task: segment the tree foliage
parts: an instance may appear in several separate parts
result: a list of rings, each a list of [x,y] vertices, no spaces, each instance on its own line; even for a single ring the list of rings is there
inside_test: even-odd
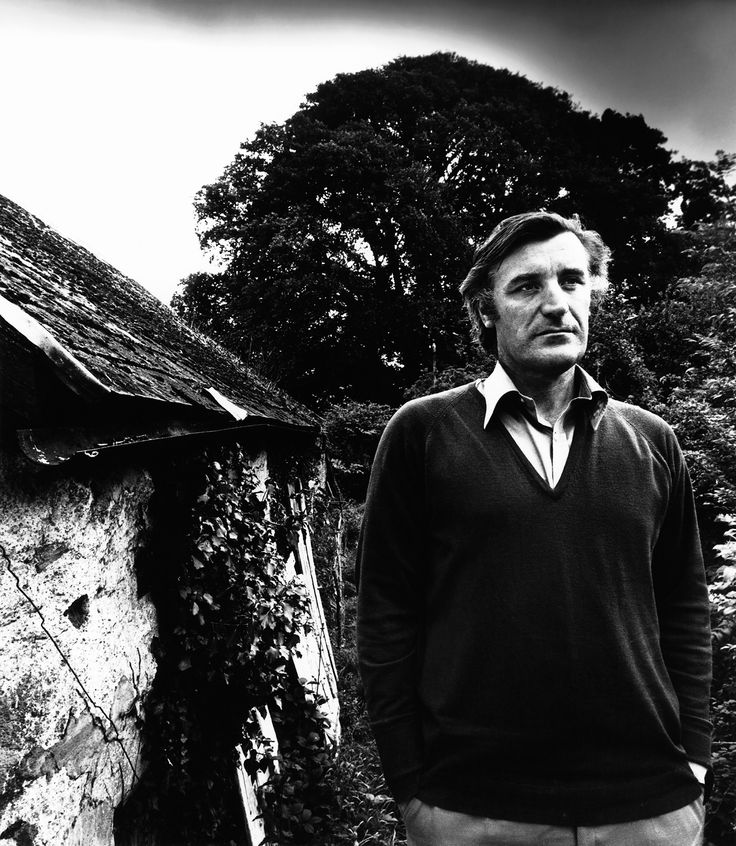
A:
[[[218,337],[303,400],[347,398],[393,403],[425,372],[464,365],[470,349],[457,292],[475,244],[504,216],[541,207],[567,214],[578,212],[615,250],[617,279],[644,300],[687,266],[687,255],[663,222],[679,198],[689,222],[716,215],[723,174],[706,163],[676,163],[664,146],[665,137],[639,117],[609,110],[597,117],[577,107],[566,93],[532,83],[520,75],[440,52],[429,56],[398,59],[379,69],[341,75],[319,86],[286,123],[266,125],[245,143],[218,181],[203,188],[196,201],[202,245],[224,261],[226,269],[217,274],[196,274],[185,281],[173,304],[189,321]]]
[[[664,298],[641,312],[639,331],[645,353],[658,372],[659,405],[656,409],[674,425],[686,451],[706,531],[712,529],[713,544],[722,536],[722,527],[715,522],[719,515],[736,513],[736,229],[731,221],[725,220],[719,223],[701,226],[695,234],[693,248],[701,256],[700,267],[694,275],[674,281]]]

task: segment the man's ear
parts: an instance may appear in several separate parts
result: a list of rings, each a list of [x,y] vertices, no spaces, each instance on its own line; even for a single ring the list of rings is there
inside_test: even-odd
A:
[[[479,306],[478,311],[479,316],[485,328],[489,329],[495,326],[496,319],[494,311],[488,304],[484,306]]]

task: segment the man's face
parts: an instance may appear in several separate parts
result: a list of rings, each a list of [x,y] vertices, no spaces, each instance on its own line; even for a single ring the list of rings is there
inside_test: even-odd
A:
[[[587,252],[574,233],[564,232],[546,240],[528,244],[505,257],[496,272],[493,292],[495,312],[481,315],[486,327],[495,326],[499,360],[517,375],[554,376],[564,373],[582,357],[587,345],[591,284]]]

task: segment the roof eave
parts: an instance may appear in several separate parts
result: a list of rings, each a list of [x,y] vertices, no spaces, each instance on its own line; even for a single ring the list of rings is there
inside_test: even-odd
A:
[[[85,403],[124,402],[144,402],[148,408],[157,409],[157,416],[162,411],[172,416],[166,427],[178,431],[183,425],[192,428],[185,434],[192,434],[199,424],[183,424],[178,418],[196,416],[207,421],[209,418],[223,416],[231,426],[246,421],[246,426],[254,424],[308,431],[319,427],[315,420],[309,420],[308,413],[296,414],[284,409],[283,416],[297,419],[286,420],[261,414],[253,407],[249,408],[234,402],[213,386],[203,382],[201,389],[202,401],[165,399],[140,392],[126,392],[105,384],[63,345],[37,320],[21,307],[0,295],[0,319],[6,323],[29,343],[43,354],[63,384]],[[217,426],[211,431],[218,431],[230,427],[226,424],[221,427]],[[159,438],[154,435],[147,440]],[[59,463],[53,461],[41,463]],[[212,425],[206,422],[205,427]],[[152,432],[156,431],[155,423]]]
[[[17,434],[21,448],[26,457],[38,464],[50,466],[58,465],[78,456],[93,458],[103,453],[124,448],[139,447],[165,441],[173,441],[185,438],[239,433],[247,430],[280,431],[317,438],[320,432],[320,427],[289,423],[269,418],[250,417],[243,421],[226,420],[223,415],[222,422],[213,420],[197,422],[171,420],[153,427],[147,426],[122,428],[118,425],[99,425],[88,428],[38,428],[18,429]]]

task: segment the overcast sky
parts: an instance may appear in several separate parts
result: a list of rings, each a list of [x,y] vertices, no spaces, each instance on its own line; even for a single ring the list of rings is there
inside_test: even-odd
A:
[[[668,136],[668,147],[686,156],[709,159],[719,147],[736,153],[736,4],[730,0],[555,0],[504,0],[437,2],[430,0],[320,0],[0,0],[0,73],[2,80],[0,139],[0,192],[168,301],[181,277],[206,267],[195,238],[192,199],[200,186],[217,178],[245,138],[250,137],[261,122],[282,121],[297,109],[305,94],[333,75],[381,65],[398,56],[448,50],[565,90],[583,107],[597,113],[608,107],[641,115]]]

